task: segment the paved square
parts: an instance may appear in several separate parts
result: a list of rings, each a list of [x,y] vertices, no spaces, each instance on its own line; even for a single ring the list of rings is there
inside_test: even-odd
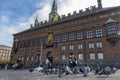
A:
[[[72,75],[61,75],[63,76],[59,78],[59,77],[56,76],[58,75],[54,75],[52,74],[46,75],[42,73],[38,73],[38,72],[31,73],[27,70],[0,70],[0,80],[120,80],[120,70],[116,72],[116,73],[109,76],[103,75],[95,75],[92,73],[90,73],[88,77],[83,77],[83,75],[82,74]]]

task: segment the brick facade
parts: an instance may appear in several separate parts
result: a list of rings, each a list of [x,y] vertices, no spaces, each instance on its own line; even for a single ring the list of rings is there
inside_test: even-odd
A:
[[[18,59],[22,61],[24,65],[29,65],[32,63],[36,63],[40,61],[42,62],[43,61],[47,58],[49,58],[51,62],[62,60],[68,60],[71,53],[73,53],[73,56],[77,58],[78,61],[97,61],[95,62],[101,61],[105,62],[109,61],[118,60],[120,57],[120,40],[119,42],[120,34],[120,7],[102,8],[97,8],[93,6],[91,9],[86,9],[86,11],[79,10],[81,11],[78,13],[75,12],[71,15],[70,13],[69,15],[60,17],[57,21],[48,21],[37,23],[37,26],[33,27],[32,25],[31,28],[19,33],[13,35],[14,37],[13,47],[12,54],[13,55],[12,60],[18,60]],[[49,31],[53,32],[52,33],[52,41],[48,43]],[[82,49],[78,49],[78,44],[80,44],[82,45]],[[109,26],[113,26],[114,27],[109,27]],[[70,44],[71,46],[71,51],[70,48]],[[120,64],[120,62],[117,63]],[[81,34],[79,33],[82,32]],[[66,46],[64,47],[61,46]],[[56,41],[55,39],[56,37]]]

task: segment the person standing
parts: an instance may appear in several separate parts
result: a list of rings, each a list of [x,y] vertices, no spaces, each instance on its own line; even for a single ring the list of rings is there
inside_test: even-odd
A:
[[[85,64],[83,68],[83,77],[87,77],[90,70],[89,66],[86,64]]]

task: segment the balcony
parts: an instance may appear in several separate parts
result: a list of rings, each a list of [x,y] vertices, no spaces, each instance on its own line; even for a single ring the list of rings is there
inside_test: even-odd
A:
[[[106,40],[112,45],[115,46],[116,43],[120,40],[120,36],[118,35],[109,35]]]

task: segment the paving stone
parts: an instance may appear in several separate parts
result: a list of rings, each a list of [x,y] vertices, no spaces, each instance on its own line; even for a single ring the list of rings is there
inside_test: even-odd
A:
[[[31,73],[27,70],[0,70],[0,80],[120,80],[120,70],[118,71],[114,74],[108,76],[106,75],[95,75],[92,73],[89,74],[88,77],[83,77],[83,75],[82,74],[72,75],[63,75],[59,78],[60,77],[56,77],[58,76],[53,74],[48,75],[42,74],[44,73],[37,72]]]

